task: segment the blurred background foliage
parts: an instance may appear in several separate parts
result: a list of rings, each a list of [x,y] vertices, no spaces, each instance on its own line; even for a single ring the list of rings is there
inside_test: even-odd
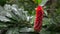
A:
[[[43,34],[60,34],[59,31],[60,33],[60,0],[47,0],[49,1],[45,0],[35,0],[37,1],[33,0],[0,0],[0,34],[22,34],[20,32],[26,31],[27,32],[32,32],[33,30],[33,25],[35,17],[35,9],[40,2],[40,5],[43,5],[44,13],[43,24],[42,29],[40,33]],[[28,29],[28,30],[27,31],[27,29]]]

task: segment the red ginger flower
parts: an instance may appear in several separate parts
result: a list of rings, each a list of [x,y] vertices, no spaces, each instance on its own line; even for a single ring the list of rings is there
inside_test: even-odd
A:
[[[37,33],[38,32],[41,30],[42,26],[42,25],[43,13],[44,13],[43,10],[42,6],[38,6],[36,10],[36,16],[34,24],[34,29]]]

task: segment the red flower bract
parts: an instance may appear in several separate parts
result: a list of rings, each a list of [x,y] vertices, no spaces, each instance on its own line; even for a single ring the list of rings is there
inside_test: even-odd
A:
[[[42,6],[38,6],[36,10],[36,16],[34,24],[34,29],[36,32],[40,32],[41,28],[42,28],[42,24],[43,14],[44,13],[43,10]]]

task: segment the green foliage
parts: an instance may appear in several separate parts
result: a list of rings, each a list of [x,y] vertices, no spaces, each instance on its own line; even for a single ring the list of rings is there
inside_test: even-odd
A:
[[[20,6],[18,7],[25,8],[23,9],[28,11],[28,15],[29,13],[31,15],[33,10],[35,10],[35,7],[38,5],[36,4],[31,0],[18,0],[18,3],[16,3]]]
[[[24,29],[20,29],[24,27],[32,27],[35,18],[35,9],[37,7],[37,4],[32,1],[32,0],[0,0],[0,5],[2,5],[0,6],[0,30],[7,29],[7,32],[4,33],[5,34],[6,33],[6,34],[20,34],[20,30],[23,30],[24,31]],[[43,28],[41,32],[41,34],[60,34],[60,33],[56,33],[56,32],[60,32],[60,0],[57,0],[56,2],[53,1],[51,4],[46,5],[46,8],[44,9],[45,14],[44,15],[47,16],[47,18],[45,16],[43,20],[43,26],[42,27]],[[36,0],[37,3],[41,5],[44,6],[48,0]],[[9,4],[4,6],[4,4],[8,3]],[[1,6],[4,6],[4,7],[1,7]],[[15,4],[17,4],[16,6]],[[47,11],[48,9],[49,11]],[[57,3],[55,4],[55,3]],[[19,5],[17,6],[17,5]],[[52,6],[52,8],[51,7]],[[51,10],[51,9],[53,9]],[[26,10],[28,10],[26,11]],[[49,12],[47,13],[47,12]],[[27,19],[29,19],[27,20]],[[27,28],[25,30],[27,29]],[[6,1],[7,1],[7,2]],[[51,2],[51,1],[50,2]],[[11,5],[10,5],[11,4]],[[14,4],[14,5],[13,4]],[[47,11],[47,12],[46,11]],[[31,23],[30,23],[31,22]],[[31,24],[32,24],[32,25]],[[29,29],[28,29],[29,30]]]
[[[0,0],[0,5],[2,5],[3,6],[6,2],[6,0]]]
[[[47,30],[54,32],[60,32],[60,8],[59,4],[60,6],[59,2],[60,0],[56,0],[56,2],[51,4],[50,3],[50,8],[46,8],[50,10],[49,11],[48,15],[50,15],[50,17],[48,16],[50,19],[51,17],[51,22],[50,20],[51,25],[50,23],[48,27],[47,25]],[[48,6],[49,6],[49,5],[48,4]]]
[[[16,28],[17,27],[23,28],[23,27],[31,27],[30,21],[29,20],[30,18],[29,19],[27,17],[28,17],[28,12],[27,11],[24,11],[24,9],[21,8],[18,8],[18,6],[14,4],[12,6],[7,4],[4,7],[4,8],[3,8],[4,12],[2,10],[1,13],[0,13],[1,15],[0,15],[0,28],[4,29],[3,28],[8,28],[9,29],[11,28],[12,30],[8,30],[8,32],[9,32],[13,34],[13,32],[10,32],[10,31],[13,31],[13,29],[12,28],[14,28],[15,27]],[[15,32],[15,29],[14,29],[14,32],[15,32],[14,34],[15,34],[16,32]],[[2,15],[2,14],[4,14]],[[27,20],[28,19],[28,20]]]
[[[39,5],[42,1],[43,0],[35,0],[35,2]]]
[[[19,34],[19,32],[18,27],[14,28],[10,28],[6,33],[7,34]]]

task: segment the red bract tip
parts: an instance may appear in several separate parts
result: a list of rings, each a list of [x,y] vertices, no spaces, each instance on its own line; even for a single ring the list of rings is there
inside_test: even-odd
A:
[[[43,10],[42,6],[38,6],[36,9],[36,11]]]

